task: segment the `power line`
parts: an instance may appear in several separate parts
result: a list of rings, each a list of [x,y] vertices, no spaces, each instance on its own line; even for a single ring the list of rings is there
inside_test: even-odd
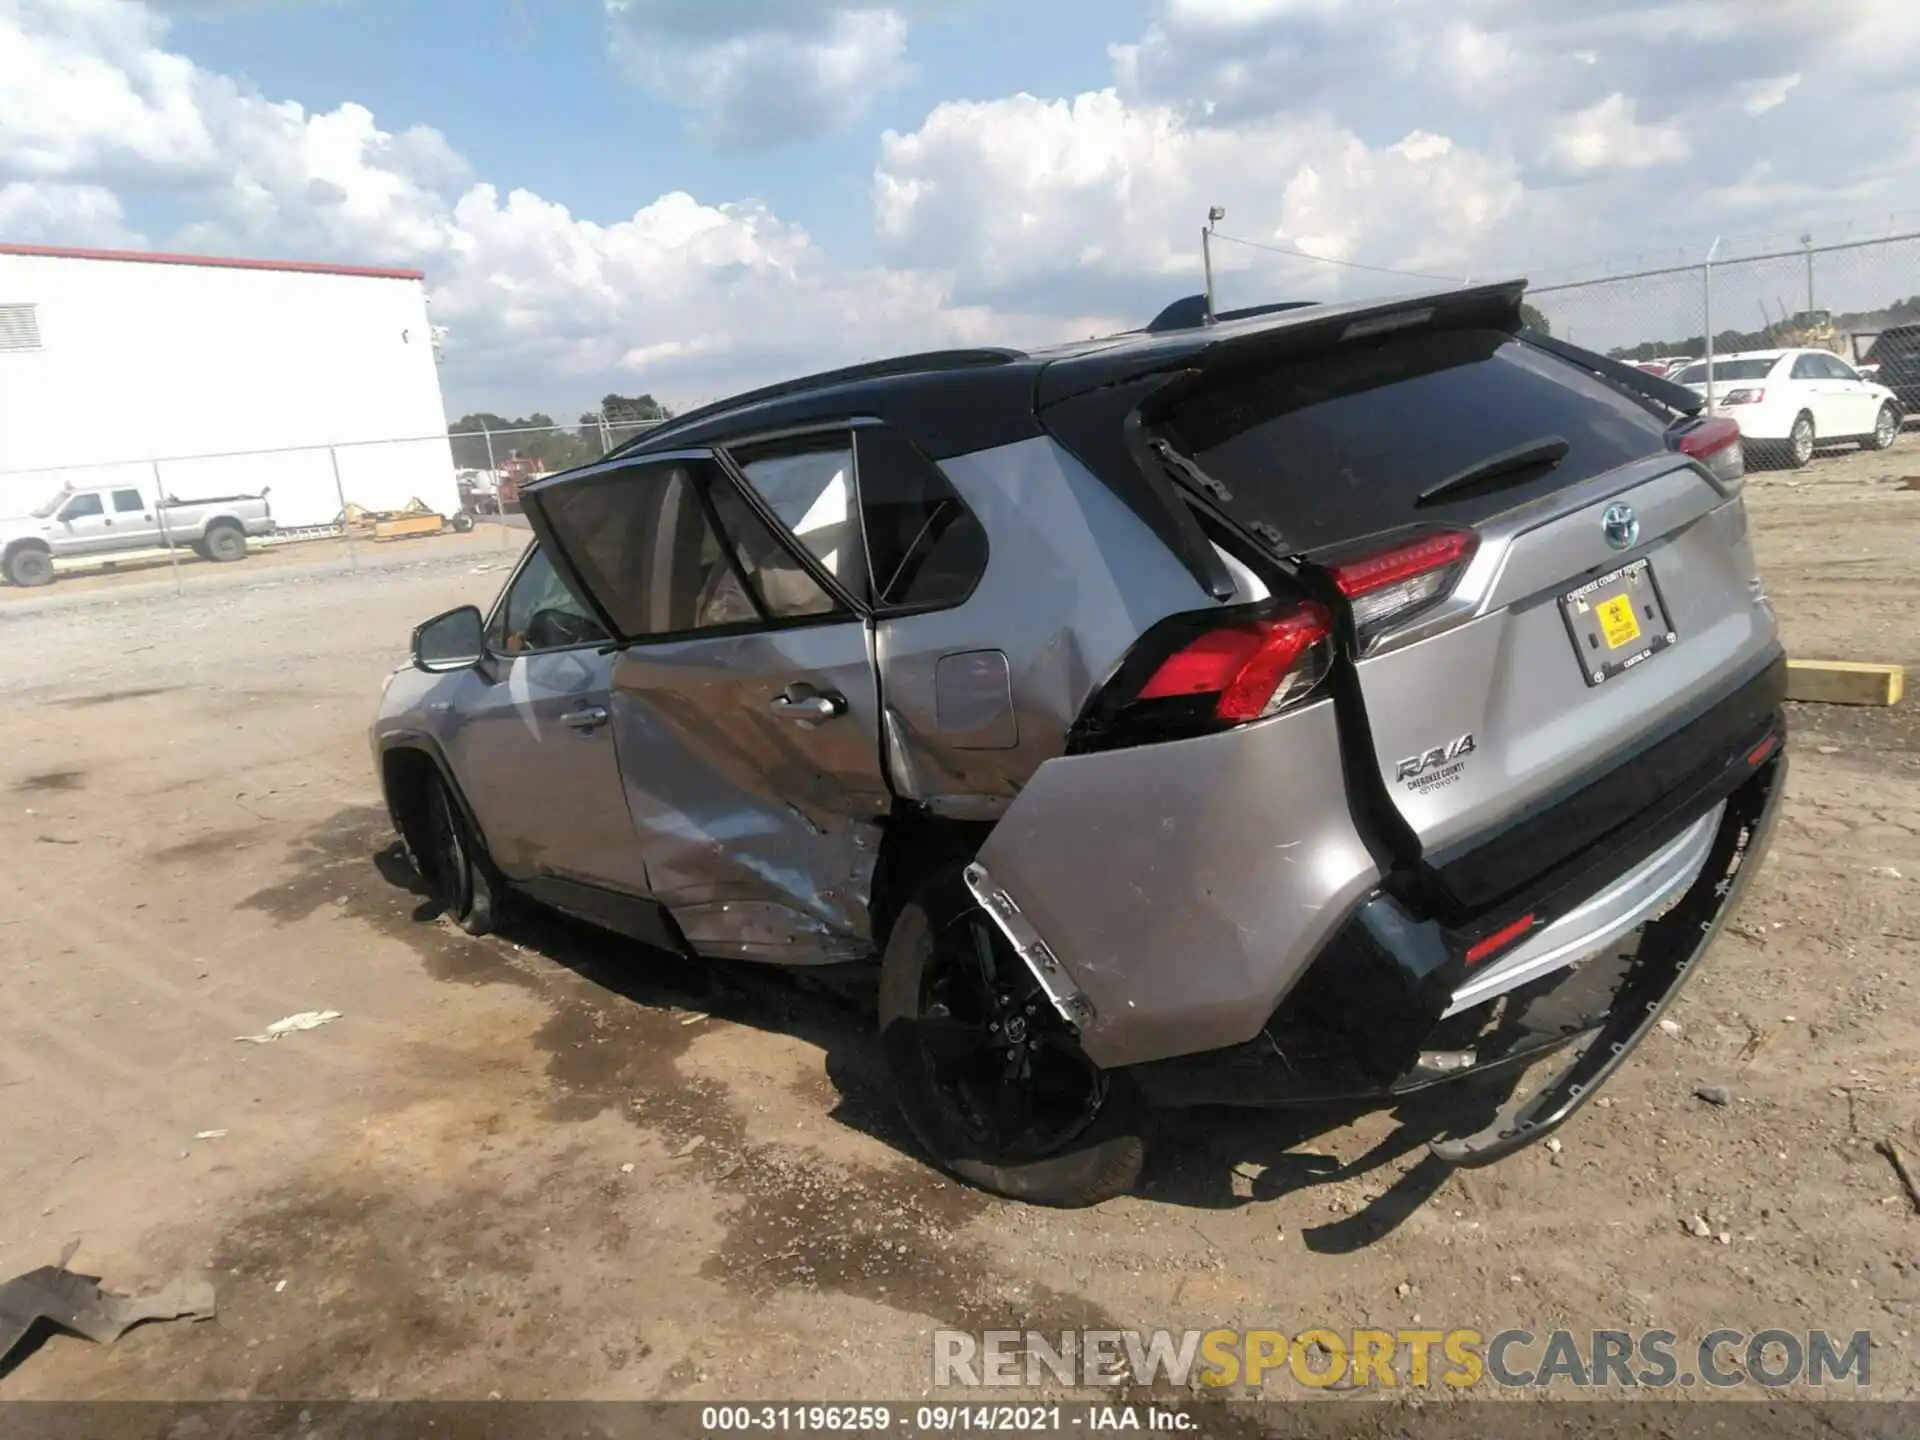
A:
[[[1454,283],[1465,283],[1462,277],[1438,275],[1318,256],[1298,249],[1231,236],[1215,230],[1214,238],[1269,252],[1286,255],[1318,263],[1376,273]]]

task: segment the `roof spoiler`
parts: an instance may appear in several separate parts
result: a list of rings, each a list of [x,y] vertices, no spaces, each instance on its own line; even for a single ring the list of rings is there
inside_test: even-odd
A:
[[[1171,380],[1175,372],[1185,372],[1192,380],[1220,378],[1242,369],[1259,369],[1348,342],[1405,329],[1447,329],[1480,326],[1517,330],[1521,327],[1520,306],[1527,281],[1519,280],[1344,304],[1291,303],[1216,315],[1215,324],[1198,332],[1150,331],[1147,340],[1082,357],[1070,357],[1050,362],[1039,379],[1036,400],[1042,408],[1090,390],[1131,383],[1159,373]]]
[[[1321,302],[1305,301],[1279,302],[1221,312],[1210,312],[1207,295],[1201,294],[1181,298],[1168,306],[1146,327],[1144,333],[1155,334],[1202,327],[1208,323],[1238,320],[1284,311],[1310,307]]]

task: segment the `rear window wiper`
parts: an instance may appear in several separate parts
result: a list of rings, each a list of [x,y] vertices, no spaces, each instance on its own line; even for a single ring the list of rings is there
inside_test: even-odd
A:
[[[1515,482],[1523,476],[1558,465],[1570,453],[1571,445],[1565,438],[1554,435],[1538,438],[1464,468],[1425,490],[1417,497],[1416,506],[1426,506],[1447,498],[1459,498],[1462,492],[1490,489]]]

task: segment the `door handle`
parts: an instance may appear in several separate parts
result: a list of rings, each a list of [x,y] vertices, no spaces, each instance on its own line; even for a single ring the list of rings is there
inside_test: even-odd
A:
[[[561,716],[561,723],[566,726],[584,732],[592,732],[609,721],[609,712],[603,707],[593,706]]]
[[[837,693],[813,691],[810,687],[795,686],[769,700],[769,708],[773,714],[809,726],[817,725],[847,713],[848,705],[844,696]]]

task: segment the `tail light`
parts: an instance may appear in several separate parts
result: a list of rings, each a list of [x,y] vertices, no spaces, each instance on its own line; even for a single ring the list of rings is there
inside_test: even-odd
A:
[[[1214,733],[1273,716],[1311,697],[1332,662],[1332,618],[1324,606],[1302,601],[1268,613],[1207,613],[1174,617],[1149,630],[1090,704],[1069,737],[1069,750],[1078,753]]]
[[[1722,403],[1731,406],[1763,403],[1765,398],[1765,389],[1761,387],[1746,387],[1729,391],[1724,397]]]
[[[1379,634],[1406,621],[1450,594],[1477,547],[1477,537],[1470,531],[1448,530],[1425,533],[1417,538],[1354,557],[1327,562],[1324,567],[1350,605],[1361,646]]]
[[[1743,483],[1745,472],[1744,450],[1737,422],[1724,418],[1712,418],[1701,421],[1671,435],[1670,444],[1674,450],[1698,462],[1723,485],[1736,487]]]

